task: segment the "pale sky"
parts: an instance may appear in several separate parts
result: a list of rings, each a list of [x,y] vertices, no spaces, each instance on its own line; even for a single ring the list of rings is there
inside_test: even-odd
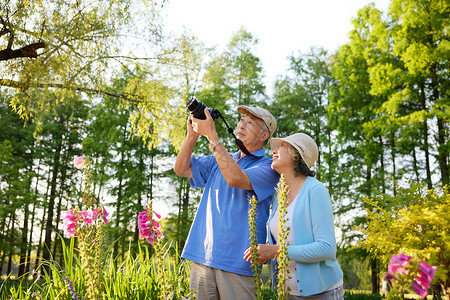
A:
[[[288,67],[287,57],[292,54],[297,55],[299,51],[305,54],[312,46],[321,47],[332,53],[348,41],[348,34],[353,28],[351,21],[357,14],[357,10],[374,1],[375,7],[386,13],[390,4],[389,0],[339,0],[280,0],[274,1],[258,0],[169,0],[163,13],[166,29],[175,33],[182,33],[184,27],[189,30],[208,47],[217,46],[219,51],[225,47],[231,38],[242,26],[260,41],[254,54],[261,59],[266,77],[265,81],[268,94],[271,94],[272,84],[277,75],[284,75]],[[163,216],[167,217],[169,207],[165,202],[157,201],[153,204],[155,210]]]
[[[348,34],[353,28],[351,20],[356,17],[358,10],[371,2],[375,3],[375,7],[386,13],[390,4],[389,0],[289,0],[279,0],[275,1],[261,0],[168,0],[165,11],[165,18],[166,28],[174,32],[181,32],[184,26],[208,46],[216,46],[220,49],[224,48],[232,37],[242,26],[260,41],[254,54],[261,59],[266,76],[266,84],[269,91],[276,75],[284,75],[288,65],[287,57],[292,54],[297,55],[300,50],[303,54],[314,46],[321,47],[331,52],[335,51],[342,45],[348,42]]]

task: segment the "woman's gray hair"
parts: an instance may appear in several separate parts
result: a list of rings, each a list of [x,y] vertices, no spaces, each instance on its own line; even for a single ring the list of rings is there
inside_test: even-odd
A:
[[[289,145],[288,150],[288,152],[294,163],[294,176],[297,176],[302,175],[314,177],[316,173],[308,168],[307,164],[305,163],[297,149],[296,149],[291,145]]]

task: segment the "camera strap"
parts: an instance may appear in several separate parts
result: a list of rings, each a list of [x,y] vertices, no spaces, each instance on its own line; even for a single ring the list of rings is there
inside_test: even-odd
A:
[[[242,141],[236,137],[233,130],[228,124],[225,119],[220,112],[218,112],[219,116],[223,121],[225,124],[227,128],[227,130],[234,138],[235,139],[235,143],[242,152],[247,155],[254,156],[244,145]]]

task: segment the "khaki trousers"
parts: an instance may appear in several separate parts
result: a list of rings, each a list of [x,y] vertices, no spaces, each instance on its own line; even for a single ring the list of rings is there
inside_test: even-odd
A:
[[[197,292],[197,300],[208,300],[212,299],[225,300],[237,300],[235,299],[244,300],[252,300],[256,299],[255,294],[253,277],[241,275],[213,268],[192,262],[190,274],[190,289]]]

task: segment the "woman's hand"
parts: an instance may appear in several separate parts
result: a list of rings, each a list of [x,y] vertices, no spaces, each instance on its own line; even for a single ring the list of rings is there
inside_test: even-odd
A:
[[[267,262],[268,260],[276,258],[278,255],[278,250],[279,246],[274,245],[262,244],[258,244],[257,249],[259,262],[258,260],[259,265],[261,265]],[[245,260],[250,262],[252,258],[251,248],[248,248],[244,253],[244,258]]]

